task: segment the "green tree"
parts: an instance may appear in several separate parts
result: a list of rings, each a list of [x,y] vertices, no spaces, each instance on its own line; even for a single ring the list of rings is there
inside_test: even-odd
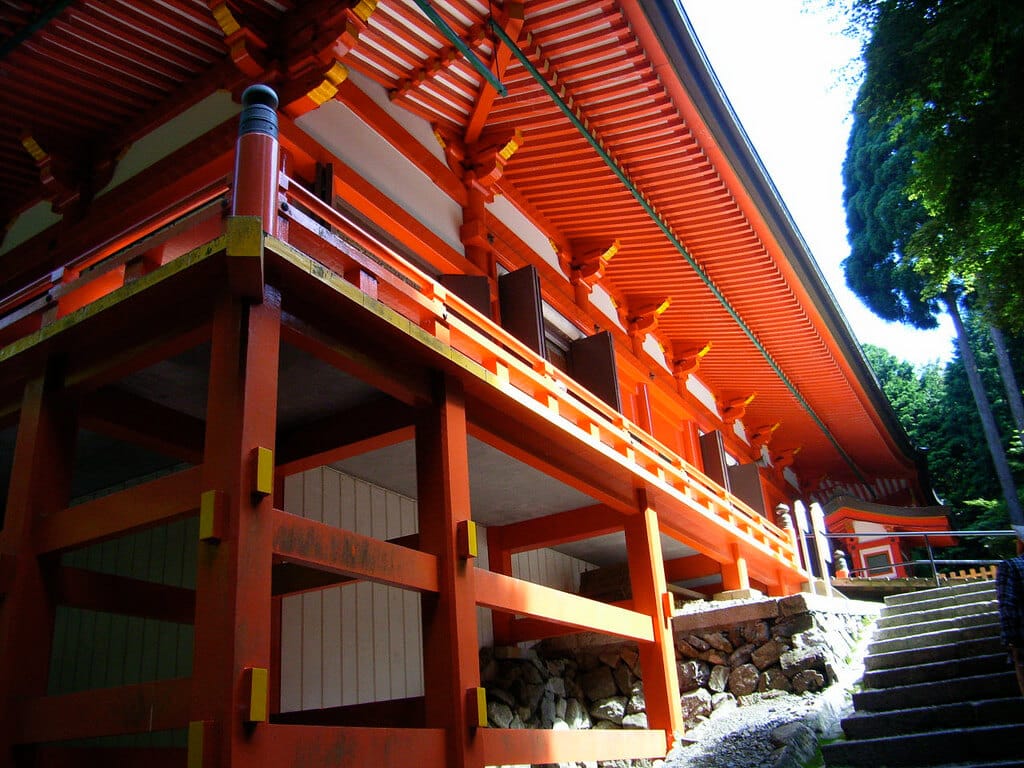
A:
[[[1018,268],[1024,249],[1024,145],[1020,138],[1021,107],[1024,97],[1024,3],[1001,0],[854,0],[860,19],[870,25],[870,38],[864,49],[865,79],[856,106],[912,155],[906,186],[907,196],[928,214],[911,236],[917,274],[926,282],[925,295],[941,296],[952,281],[970,290],[979,289],[986,300],[982,308],[1003,330],[1024,330],[1024,271]]]
[[[983,100],[978,87],[942,82],[960,70],[943,62],[954,57],[937,40],[950,44],[957,34],[965,35],[957,26],[978,21],[964,6],[989,4],[990,0],[952,0],[930,3],[919,0],[854,0],[871,25],[871,35],[864,49],[865,77],[854,107],[854,124],[844,169],[845,196],[852,252],[843,264],[850,287],[880,316],[922,327],[931,327],[941,306],[950,314],[956,330],[959,351],[1004,498],[1013,521],[1024,524],[1024,516],[996,422],[981,379],[961,314],[960,299],[973,290],[985,273],[980,268],[981,256],[1006,255],[1007,241],[993,237],[983,243],[973,217],[948,209],[957,193],[942,194],[939,173],[945,162],[956,169],[958,144],[947,135],[972,136],[957,122],[949,123],[958,108],[962,121],[981,121],[970,104],[962,103],[966,91]],[[983,294],[989,302],[998,294],[1002,303],[1014,291],[985,284]],[[984,47],[975,33],[962,40]],[[991,50],[981,58],[1004,60]],[[988,77],[998,77],[989,66]],[[1015,276],[1024,289],[1024,277]]]

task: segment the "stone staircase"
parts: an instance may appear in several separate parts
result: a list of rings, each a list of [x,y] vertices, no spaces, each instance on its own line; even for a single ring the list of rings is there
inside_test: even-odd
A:
[[[1012,668],[999,637],[998,611],[993,581],[982,581],[887,597],[865,660],[864,689],[853,696],[855,713],[841,722],[846,739],[821,746],[826,765],[830,768],[884,768],[888,766],[972,766],[976,768],[1024,768],[1024,704]]]

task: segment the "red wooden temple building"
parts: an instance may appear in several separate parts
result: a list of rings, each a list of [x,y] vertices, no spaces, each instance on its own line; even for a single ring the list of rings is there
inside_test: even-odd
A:
[[[776,505],[848,492],[882,504],[911,504],[924,497],[915,457],[784,206],[735,118],[683,13],[670,0],[434,0],[11,1],[0,7],[0,486],[0,765],[377,766],[477,766],[662,756],[681,728],[667,586],[793,594],[810,580],[790,531],[776,523]],[[585,629],[638,644],[650,728],[633,732],[488,729],[478,659],[481,645],[508,645]],[[626,564],[633,598],[613,605],[578,595],[580,572]]]

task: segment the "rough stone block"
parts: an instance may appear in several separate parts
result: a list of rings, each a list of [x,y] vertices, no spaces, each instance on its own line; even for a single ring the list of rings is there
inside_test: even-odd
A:
[[[817,692],[821,690],[825,687],[825,678],[823,674],[815,670],[803,670],[796,674],[792,679],[792,686],[795,693],[801,694],[807,692]]]
[[[706,690],[701,688],[683,695],[680,700],[683,722],[688,725],[692,725],[700,718],[707,717],[711,714],[712,708],[711,704],[712,698],[710,693]]]
[[[624,729],[648,729],[648,721],[646,713],[640,712],[639,713],[627,714],[622,719],[621,724]]]
[[[729,676],[728,687],[729,691],[738,697],[752,693],[756,690],[760,672],[754,664],[744,664],[733,670]]]
[[[622,696],[613,696],[594,702],[589,711],[591,718],[597,721],[608,721],[620,726],[626,713],[626,705],[628,700]]]
[[[705,662],[693,660],[678,663],[677,669],[680,691],[685,693],[696,689],[705,685],[708,681],[710,674],[710,668]]]
[[[755,650],[751,653],[751,661],[759,670],[763,670],[776,663],[782,654],[787,650],[786,646],[775,640],[771,640]]]
[[[735,649],[728,657],[728,665],[731,667],[736,667],[746,663],[750,663],[752,654],[757,647],[749,642]]]
[[[513,720],[513,713],[510,707],[505,703],[493,701],[488,701],[487,706],[487,713],[488,721],[493,725],[499,728],[509,728]]]
[[[757,689],[760,692],[771,690],[777,690],[788,691],[792,690],[792,685],[790,681],[780,669],[769,669],[761,673],[759,677]]]
[[[721,665],[715,665],[710,673],[708,683],[708,688],[715,693],[720,693],[725,691],[728,681],[730,670],[729,666]]]
[[[610,668],[606,666],[600,666],[581,675],[579,682],[583,692],[588,700],[593,701],[614,696],[618,690]]]

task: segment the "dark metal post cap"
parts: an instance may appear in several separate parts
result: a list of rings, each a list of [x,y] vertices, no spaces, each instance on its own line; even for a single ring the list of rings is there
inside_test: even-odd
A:
[[[264,84],[258,84],[248,87],[243,93],[241,99],[243,107],[239,127],[239,136],[254,133],[266,134],[276,139],[278,135],[278,123],[276,110],[279,103],[278,97],[273,89]]]

